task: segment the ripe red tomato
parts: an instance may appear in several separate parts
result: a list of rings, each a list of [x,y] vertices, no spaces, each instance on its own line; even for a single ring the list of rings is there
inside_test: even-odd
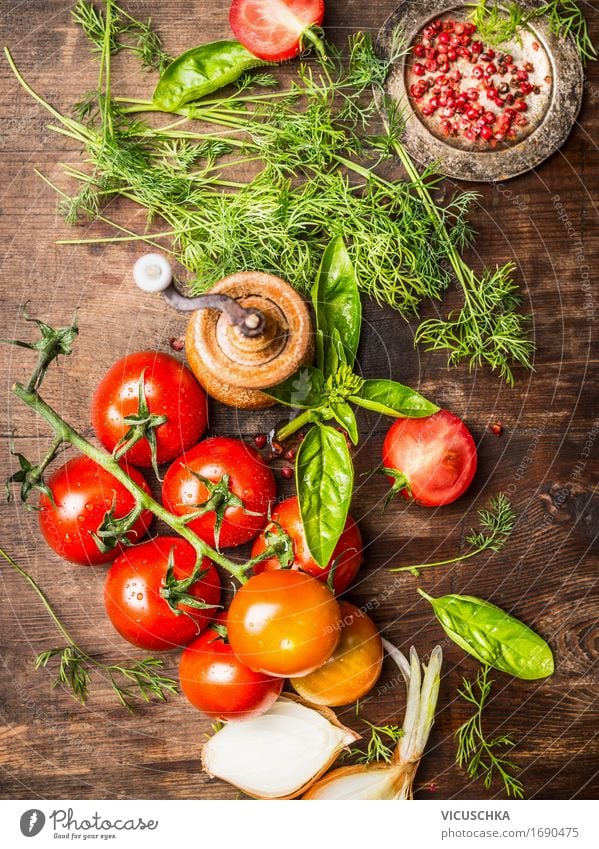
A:
[[[278,677],[300,677],[308,674],[326,662],[335,649],[340,638],[340,608],[332,593],[323,583],[302,572],[291,570],[275,570],[253,576],[235,595],[228,610],[227,623],[228,637],[232,650],[242,663],[257,671]]]
[[[99,529],[107,512],[114,508],[114,518],[123,518],[135,507],[135,499],[119,481],[88,457],[81,455],[72,458],[52,474],[47,483],[53,495],[54,503],[43,493],[40,497],[38,514],[41,530],[48,544],[59,556],[68,561],[85,565],[96,565],[112,561],[123,551],[124,546],[120,544],[112,550],[102,554],[91,535]],[[139,542],[146,533],[152,520],[152,513],[144,510],[128,535],[132,542]],[[123,468],[132,479],[149,494],[150,490],[142,474],[137,470],[122,463]]]
[[[326,568],[320,568],[311,555],[307,545],[299,509],[298,499],[294,496],[280,503],[272,512],[272,521],[254,542],[251,554],[252,558],[262,554],[267,546],[265,535],[269,530],[276,530],[276,522],[292,539],[294,558],[292,568],[309,574],[326,583],[329,578],[332,566],[334,568],[333,585],[336,596],[345,591],[355,578],[363,559],[363,548],[361,535],[358,526],[349,515],[345,527],[335,548],[330,561]],[[256,574],[281,568],[281,563],[275,556],[256,564],[254,568]]]
[[[272,472],[262,461],[257,451],[240,440],[224,437],[214,437],[203,441],[177,459],[168,470],[164,479],[162,493],[164,506],[175,515],[187,515],[192,513],[201,505],[207,503],[212,509],[190,522],[188,526],[202,539],[214,548],[217,541],[215,537],[217,516],[221,521],[218,545],[224,548],[238,546],[252,539],[265,526],[269,508],[276,496],[276,483]],[[212,492],[200,478],[204,478],[216,485]]]
[[[211,717],[221,720],[245,720],[253,718],[265,712],[274,704],[281,692],[285,680],[258,673],[242,664],[233,652],[227,638],[218,633],[213,624],[203,634],[187,646],[181,657],[179,671],[181,688],[191,704]],[[226,628],[226,614],[221,614],[216,621],[222,628]]]
[[[132,644],[151,651],[167,650],[187,644],[201,633],[215,616],[216,607],[201,610],[182,603],[178,605],[178,614],[171,609],[161,591],[165,589],[169,556],[172,550],[174,559],[173,578],[178,581],[190,577],[196,563],[196,552],[188,542],[178,537],[158,537],[140,545],[126,550],[114,563],[107,574],[104,597],[107,614],[117,631]],[[210,605],[218,605],[220,600],[220,583],[218,575],[211,561],[204,559],[201,566],[207,573],[192,584],[188,591],[190,595]]]
[[[155,428],[157,463],[169,462],[197,442],[207,427],[208,419],[206,395],[188,369],[174,357],[161,352],[145,351],[130,354],[113,364],[99,384],[93,397],[91,414],[93,427],[99,440],[111,453],[130,428],[124,419],[137,415],[139,407],[139,384],[143,372],[145,396],[149,413],[156,416],[166,416],[167,421]],[[151,448],[145,436],[129,449],[125,455],[128,462],[144,467],[152,466]]]
[[[448,504],[462,495],[472,482],[477,467],[477,453],[473,437],[460,419],[447,410],[441,410],[430,417],[397,419],[387,433],[383,447],[383,466],[394,471],[403,478],[388,477],[405,499],[410,499],[410,492],[401,483],[407,483],[411,491],[411,496],[419,505],[432,507]]]
[[[300,53],[302,36],[308,28],[321,26],[324,17],[325,7],[324,0],[232,0],[229,16],[231,29],[239,41],[252,53],[262,59],[274,62],[280,62],[291,59]]]

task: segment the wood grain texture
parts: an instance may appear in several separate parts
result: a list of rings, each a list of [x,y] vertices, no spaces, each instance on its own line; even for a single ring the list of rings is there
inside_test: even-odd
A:
[[[489,798],[503,795],[497,785],[487,792],[455,766],[453,732],[469,711],[455,695],[462,675],[472,675],[477,666],[445,638],[415,587],[421,585],[432,593],[465,592],[487,598],[520,616],[549,640],[558,659],[555,677],[529,684],[496,673],[496,693],[485,718],[488,729],[513,732],[527,796],[535,798],[596,798],[598,690],[597,549],[570,524],[552,524],[540,496],[555,483],[572,481],[596,488],[599,467],[598,334],[599,302],[592,271],[599,249],[596,202],[599,191],[598,133],[599,65],[588,67],[585,102],[578,124],[563,149],[534,172],[500,186],[476,186],[482,195],[473,216],[480,235],[469,257],[475,265],[515,259],[538,348],[535,374],[521,374],[513,391],[484,371],[446,370],[443,355],[413,350],[413,328],[388,309],[365,303],[365,326],[359,359],[366,376],[392,377],[414,386],[466,419],[479,445],[479,468],[473,487],[459,503],[436,511],[397,503],[382,513],[386,481],[374,473],[388,421],[374,415],[360,416],[361,444],[356,453],[357,488],[353,508],[367,542],[367,562],[349,598],[366,606],[385,635],[406,650],[413,642],[424,657],[440,641],[446,657],[437,718],[427,755],[418,774],[419,796],[438,798]],[[118,708],[105,681],[96,680],[88,707],[78,707],[64,691],[50,690],[51,674],[32,670],[36,653],[57,643],[46,613],[18,576],[1,564],[3,606],[0,633],[0,797],[6,798],[235,798],[237,791],[202,774],[198,751],[209,725],[182,697],[142,708],[132,717]],[[1,337],[18,336],[18,305],[29,299],[31,313],[54,323],[66,321],[77,307],[81,332],[75,355],[49,375],[43,394],[90,438],[89,405],[94,383],[119,355],[146,348],[169,349],[169,338],[182,334],[186,320],[133,288],[128,274],[139,249],[132,245],[79,248],[55,246],[55,240],[73,235],[57,214],[54,194],[32,172],[35,166],[64,186],[59,163],[80,159],[69,141],[46,130],[47,115],[16,85],[4,60],[0,65],[3,119],[0,153],[0,228],[3,248]],[[39,580],[79,643],[112,660],[139,655],[113,631],[102,610],[103,570],[68,566],[44,546],[35,516],[14,504],[2,507],[0,543]],[[4,39],[31,85],[65,111],[94,83],[95,69],[81,34],[71,25],[66,0],[4,2]],[[387,567],[448,556],[459,550],[485,499],[502,489],[511,493],[519,515],[517,530],[502,553],[414,579],[410,574],[390,575]],[[135,4],[158,25],[169,51],[180,52],[199,40],[227,37],[226,4],[193,3],[195,22],[191,27],[189,3],[152,1]],[[26,352],[2,348],[2,478],[14,467],[7,440],[14,428],[18,451],[36,457],[47,435],[43,426],[10,396],[11,382],[28,374],[31,359]],[[328,0],[327,33],[341,46],[347,34],[361,27],[376,32],[395,5],[395,0],[369,2]],[[211,433],[247,436],[270,429],[285,412],[243,413],[211,404]],[[378,686],[362,706],[362,715],[372,721],[400,721],[404,699],[387,662]],[[114,89],[134,95],[149,90],[133,63],[121,57],[115,62]],[[138,227],[143,214],[124,206],[120,219]],[[599,14],[587,5],[592,33],[599,38]],[[340,711],[341,719],[360,729],[351,707]],[[504,434],[493,437],[486,424],[501,419]],[[585,265],[591,266],[591,302],[584,283]],[[165,656],[168,671],[176,675],[177,655]],[[280,492],[291,492],[293,485],[280,480]],[[459,303],[450,291],[446,304]]]

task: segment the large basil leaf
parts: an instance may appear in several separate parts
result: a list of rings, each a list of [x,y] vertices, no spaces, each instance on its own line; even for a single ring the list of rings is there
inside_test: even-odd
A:
[[[329,359],[328,352],[335,329],[343,343],[347,364],[351,366],[355,360],[360,336],[362,313],[361,303],[356,279],[352,263],[342,238],[338,237],[329,244],[325,251],[317,277],[312,289],[312,300],[316,317],[316,326],[323,333],[316,336],[317,354],[317,365],[323,372]]]
[[[353,409],[345,402],[339,401],[330,404],[330,409],[333,417],[347,432],[353,444],[357,445],[359,438],[356,419]]]
[[[398,417],[418,418],[431,415],[438,411],[439,407],[412,389],[395,381],[386,379],[374,379],[372,380],[365,380],[359,394],[349,397],[351,401],[367,409],[387,415]]]
[[[352,497],[354,472],[352,461],[344,434],[327,425],[318,424],[310,429],[301,443],[296,460],[296,480],[299,503],[307,544],[313,558],[323,569],[327,566],[345,525]]]
[[[269,395],[281,403],[291,407],[302,409],[310,409],[320,406],[325,399],[324,390],[324,377],[321,371],[311,366],[303,366],[285,381],[275,386],[264,390]]]
[[[434,598],[419,589],[419,593],[430,602],[437,617],[448,636],[458,645],[480,661],[515,677],[527,680],[533,680],[550,676],[554,671],[554,661],[552,652],[548,644],[528,626],[490,602],[470,596],[452,595]]]

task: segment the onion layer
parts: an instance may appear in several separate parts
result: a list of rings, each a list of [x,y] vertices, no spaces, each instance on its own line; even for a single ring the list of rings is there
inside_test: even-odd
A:
[[[295,697],[287,695],[280,698],[271,709],[261,716],[244,722],[227,724],[207,741],[202,750],[203,769],[210,775],[224,780],[251,796],[262,799],[290,799],[302,794],[330,767],[342,749],[359,739],[359,735],[340,724],[332,711],[305,703]]]

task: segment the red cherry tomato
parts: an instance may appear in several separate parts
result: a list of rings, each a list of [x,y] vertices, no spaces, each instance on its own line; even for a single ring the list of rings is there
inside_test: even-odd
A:
[[[165,353],[146,351],[127,355],[112,366],[100,382],[93,397],[91,416],[94,429],[98,438],[107,450],[112,451],[128,431],[130,426],[124,422],[126,417],[135,416],[139,408],[139,383],[143,373],[145,396],[149,413],[158,416],[166,416],[167,421],[155,428],[157,462],[162,463],[170,461],[197,442],[207,427],[208,419],[206,395],[187,368],[175,358]],[[152,465],[150,446],[146,438],[142,438],[128,450],[125,456],[128,462],[144,467]]]
[[[334,567],[333,583],[336,596],[345,591],[355,578],[363,559],[363,548],[361,535],[358,527],[354,520],[348,516],[345,527],[335,548],[330,561],[326,568],[320,568],[309,552],[301,519],[297,497],[292,497],[280,503],[272,513],[272,521],[254,542],[251,554],[252,558],[261,554],[268,545],[264,535],[270,530],[276,530],[276,522],[290,536],[293,545],[294,561],[291,568],[305,572],[326,583],[329,579],[330,569]],[[275,556],[256,564],[254,568],[256,574],[281,568],[281,563]]]
[[[476,446],[470,432],[459,418],[447,410],[441,410],[430,417],[397,419],[387,433],[383,447],[383,465],[404,477],[410,488],[412,497],[419,505],[431,507],[448,504],[462,495],[472,482],[477,466]],[[400,488],[403,498],[411,498],[407,488]],[[390,481],[399,487],[403,480],[391,477]]]
[[[201,610],[182,603],[178,604],[178,614],[172,610],[161,592],[165,586],[169,556],[172,550],[174,559],[174,579],[180,581],[190,576],[196,563],[196,554],[189,542],[177,537],[158,537],[141,545],[126,550],[114,563],[107,574],[104,597],[107,614],[117,631],[132,644],[151,651],[169,650],[187,644],[205,629],[216,613],[216,607]],[[204,559],[201,568],[207,572],[186,591],[192,596],[210,605],[218,605],[220,600],[220,580],[210,560]]]
[[[232,649],[242,663],[257,671],[278,677],[299,677],[306,675],[326,662],[334,651],[340,638],[340,608],[332,593],[323,583],[302,572],[291,570],[275,570],[253,576],[235,595],[228,610],[227,623],[228,637]]]
[[[291,59],[298,55],[302,46],[302,37],[306,30],[322,24],[325,8],[324,0],[232,0],[229,16],[231,28],[238,40],[253,54],[267,61],[280,62]]]
[[[198,638],[188,645],[182,654],[179,669],[181,688],[191,704],[209,716],[221,720],[245,720],[253,718],[265,712],[274,704],[281,692],[285,680],[258,673],[242,664],[234,654],[226,638],[215,630],[213,624]],[[216,624],[226,628],[226,614],[220,614]]]
[[[123,485],[94,461],[83,455],[71,459],[53,473],[47,483],[53,495],[54,503],[44,494],[40,496],[38,516],[42,532],[48,544],[59,556],[68,561],[85,565],[95,565],[113,561],[123,550],[124,546],[120,544],[113,550],[101,553],[92,536],[100,527],[107,512],[113,510],[115,518],[123,518],[135,507],[135,499]],[[137,543],[145,536],[152,520],[152,513],[144,511],[134,525],[128,536],[131,541]],[[132,479],[149,494],[150,490],[140,471],[122,464],[123,468]]]
[[[238,546],[252,539],[265,526],[269,508],[276,496],[276,483],[272,472],[262,461],[257,451],[240,440],[223,437],[214,437],[203,441],[177,459],[168,470],[164,479],[162,492],[163,502],[168,510],[178,515],[187,515],[196,511],[201,504],[210,503],[216,507],[189,523],[189,527],[202,539],[214,548],[216,543],[215,532],[217,517],[220,512],[221,522],[218,544],[224,548]],[[211,493],[201,478],[207,479],[218,487]],[[228,475],[228,487],[224,477]]]

